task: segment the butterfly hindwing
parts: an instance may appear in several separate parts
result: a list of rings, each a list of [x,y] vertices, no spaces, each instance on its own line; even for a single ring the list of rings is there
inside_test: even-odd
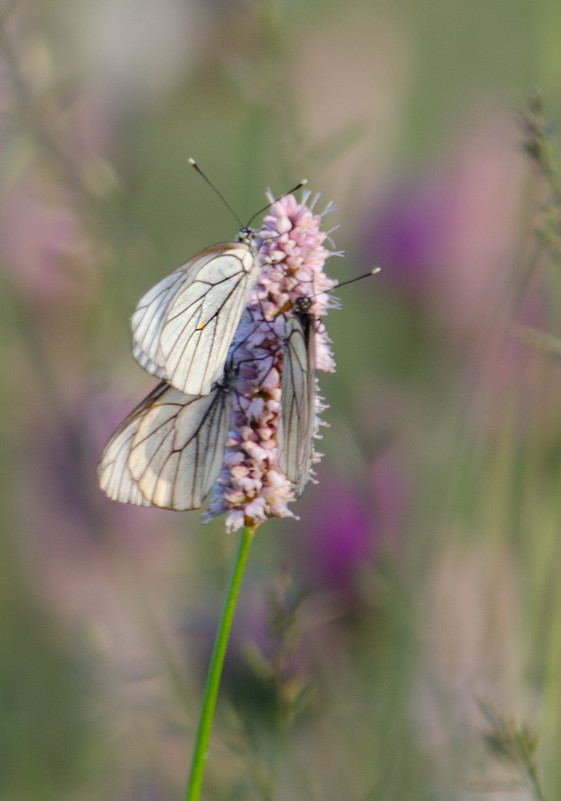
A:
[[[163,382],[123,421],[103,451],[98,468],[100,485],[109,497],[122,502],[178,510],[185,510],[199,508],[216,480],[222,466],[230,418],[231,401],[227,384],[216,384],[207,396],[187,396]]]

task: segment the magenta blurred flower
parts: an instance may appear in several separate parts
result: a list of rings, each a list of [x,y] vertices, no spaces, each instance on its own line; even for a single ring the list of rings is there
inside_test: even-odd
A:
[[[372,267],[382,265],[381,280],[406,292],[426,291],[434,279],[438,266],[442,261],[451,215],[447,187],[442,181],[420,180],[396,188],[381,202],[373,219],[366,222],[368,229],[365,238],[365,258]]]
[[[387,285],[405,293],[421,294],[436,319],[459,332],[474,330],[484,321],[494,317],[499,300],[505,288],[519,239],[526,165],[516,140],[512,120],[495,115],[478,120],[464,132],[444,161],[425,178],[401,185],[380,202],[376,211],[365,223],[365,248],[369,264],[382,266],[381,280]]]
[[[372,466],[370,477],[366,486],[355,485],[333,474],[323,476],[319,487],[302,515],[302,524],[294,544],[298,563],[305,573],[305,580],[315,587],[351,596],[356,590],[357,577],[363,569],[373,565],[381,549],[390,552],[397,548],[402,540],[401,533],[405,524],[408,489],[403,465],[394,448],[389,447],[377,457]]]
[[[303,574],[303,581],[316,589],[326,589],[344,594],[353,591],[356,570],[370,563],[378,543],[379,531],[372,513],[372,505],[363,493],[348,483],[331,475],[323,478],[311,503],[302,514],[302,522],[294,545],[298,566]]]
[[[309,555],[309,563],[317,579],[321,585],[343,590],[349,589],[353,582],[353,576],[357,568],[368,563],[372,557],[376,545],[377,533],[374,521],[365,498],[351,485],[342,481],[323,479],[322,484],[322,496],[314,506],[313,515],[314,523],[305,542]]]

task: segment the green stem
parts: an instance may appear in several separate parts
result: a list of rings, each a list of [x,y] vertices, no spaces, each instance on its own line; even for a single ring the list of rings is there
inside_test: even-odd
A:
[[[197,734],[186,795],[186,801],[198,801],[202,782],[212,723],[221,676],[228,641],[238,594],[251,542],[255,529],[245,527],[242,532],[230,579],[207,676]]]

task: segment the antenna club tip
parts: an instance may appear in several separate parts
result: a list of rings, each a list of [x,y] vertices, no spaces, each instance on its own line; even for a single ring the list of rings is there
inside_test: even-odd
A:
[[[381,272],[381,267],[378,266],[374,268],[371,271],[370,275],[374,275]]]
[[[308,179],[305,178],[300,181],[300,186],[304,186],[308,184]]]
[[[195,159],[191,157],[190,156],[187,160],[189,164],[195,167],[197,166]]]

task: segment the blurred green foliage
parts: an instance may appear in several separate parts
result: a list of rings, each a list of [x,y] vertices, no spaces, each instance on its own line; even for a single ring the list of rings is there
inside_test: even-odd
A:
[[[256,536],[236,623],[205,780],[204,797],[216,799],[348,799],[354,801],[495,798],[508,787],[509,799],[556,798],[561,794],[561,598],[560,587],[561,383],[556,344],[561,325],[558,253],[559,198],[543,160],[560,156],[556,125],[561,111],[561,14],[552,0],[509,2],[232,2],[89,0],[20,3],[16,0],[0,8],[0,411],[2,534],[0,572],[0,801],[27,799],[149,801],[180,798],[185,784],[205,670],[233,548],[219,520],[203,529],[197,515],[122,508],[101,496],[94,477],[97,455],[116,424],[153,384],[130,355],[129,318],[136,301],[149,286],[209,243],[230,239],[238,225],[185,162],[193,155],[245,220],[261,205],[268,185],[278,194],[301,177],[340,209],[325,220],[345,258],[328,262],[328,272],[342,280],[380,263],[382,275],[341,291],[342,308],[326,320],[340,369],[320,381],[330,407],[318,480],[294,507],[301,520],[270,521]],[[542,86],[545,109],[527,108],[524,127],[513,112],[533,84]],[[496,758],[511,743],[531,745],[526,767]]]

